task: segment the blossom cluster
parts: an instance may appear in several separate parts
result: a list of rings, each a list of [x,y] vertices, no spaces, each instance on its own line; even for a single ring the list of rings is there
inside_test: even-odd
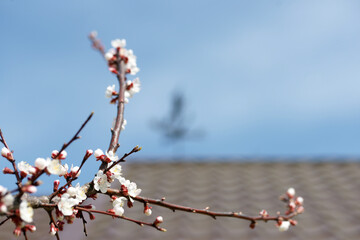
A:
[[[126,39],[116,39],[111,42],[112,48],[107,51],[104,56],[108,63],[110,71],[115,74],[119,74],[118,69],[119,61],[123,61],[125,66],[125,73],[128,74],[135,75],[139,70],[136,61],[136,57],[131,49],[125,49],[126,43]],[[129,102],[129,98],[132,98],[134,94],[139,92],[141,84],[139,78],[135,78],[134,80],[127,80],[125,83],[124,101],[127,103]],[[108,86],[105,92],[105,97],[110,98],[115,97],[119,94],[115,89],[115,85],[110,85],[112,86]],[[115,103],[117,98],[111,99],[111,103]]]
[[[286,196],[283,196],[282,199],[287,201],[287,208],[288,208],[285,214],[287,215],[294,214],[298,214],[303,212],[304,210],[303,204],[304,200],[301,196],[296,197],[295,194],[296,192],[294,188],[289,188],[286,193]],[[291,224],[292,225],[294,226],[297,225],[297,221],[292,219],[288,219],[290,220],[278,220],[277,224],[279,231],[283,232],[288,230]]]
[[[51,158],[37,158],[33,166],[24,161],[18,162],[16,171],[19,173],[20,181],[27,177],[29,181],[22,186],[21,191],[23,193],[35,193],[37,190],[37,186],[41,184],[41,181],[36,181],[37,178],[44,173],[51,175],[63,176],[67,180],[73,178],[77,178],[81,172],[78,166],[72,166],[69,168],[68,164],[61,165],[61,161],[67,158],[67,152],[64,150],[60,152],[54,149],[51,154]],[[14,204],[14,197],[7,189],[0,185],[0,210],[2,213],[9,214],[14,213],[15,217],[12,218],[16,226],[13,234],[18,235],[24,230],[35,231],[36,227],[33,225],[24,224],[33,222],[34,211],[30,204],[26,199],[26,194],[21,197],[18,210],[14,209],[10,209]],[[53,202],[57,203],[57,206],[61,214],[65,216],[73,214],[72,209],[73,206],[78,204],[87,198],[86,193],[87,189],[78,184],[74,187],[70,186],[61,194],[53,199]],[[13,159],[12,154],[5,146],[1,151],[3,157],[9,159]],[[16,174],[15,171],[6,167],[2,170],[4,174]],[[56,179],[57,187],[53,187],[55,192],[61,181],[57,180]],[[93,150],[88,150],[87,155],[91,155]]]
[[[116,180],[120,183],[121,188],[122,197],[117,197],[113,196],[113,209],[109,212],[113,212],[117,215],[122,216],[124,212],[123,206],[126,200],[127,202],[127,206],[132,208],[133,198],[137,196],[141,193],[141,189],[137,188],[137,184],[126,179],[122,175],[122,170],[121,165],[117,162],[119,158],[113,151],[109,151],[104,154],[104,153],[101,149],[97,149],[94,154],[97,160],[100,160],[108,164],[106,170],[99,170],[95,177],[93,181],[94,185],[94,189],[103,193],[106,193],[112,182]]]

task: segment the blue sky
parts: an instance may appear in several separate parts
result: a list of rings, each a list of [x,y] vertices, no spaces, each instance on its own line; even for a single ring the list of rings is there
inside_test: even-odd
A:
[[[299,157],[336,156],[357,157],[360,153],[360,67],[360,14],[360,3],[356,1],[216,1],[209,0],[159,1],[95,1],[1,0],[0,5],[0,27],[1,31],[0,58],[0,95],[1,109],[0,126],[17,159],[32,162],[38,157],[48,157],[51,151],[70,139],[92,110],[96,113],[82,134],[82,138],[68,148],[69,159],[79,164],[85,149],[108,148],[110,128],[116,109],[104,98],[105,87],[116,83],[98,53],[91,49],[87,36],[90,31],[97,30],[104,44],[109,48],[111,39],[126,38],[128,47],[134,50],[141,70],[138,75],[142,83],[142,91],[126,105],[127,129],[121,134],[119,156],[138,144],[144,149],[133,158],[161,159],[172,157],[206,158],[269,157]],[[175,155],[172,148],[161,143],[159,134],[150,127],[150,121],[164,117],[169,110],[171,93],[180,88],[186,94],[188,114],[196,116],[192,126],[206,130],[206,136],[203,140],[186,142]],[[90,166],[97,166],[94,161]]]

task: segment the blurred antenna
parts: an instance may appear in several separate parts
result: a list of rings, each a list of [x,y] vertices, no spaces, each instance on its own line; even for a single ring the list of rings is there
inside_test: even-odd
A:
[[[183,93],[184,92],[176,91],[172,94],[171,105],[169,114],[162,119],[153,121],[151,125],[155,129],[160,132],[165,141],[170,144],[179,142],[187,140],[198,140],[204,137],[206,133],[201,129],[192,129],[192,124],[194,121],[194,116],[191,118],[186,114],[185,109],[185,97]]]

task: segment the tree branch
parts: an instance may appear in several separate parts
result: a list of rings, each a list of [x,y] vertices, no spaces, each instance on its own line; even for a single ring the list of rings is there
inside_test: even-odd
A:
[[[62,151],[66,149],[72,142],[82,137],[78,136],[78,135],[89,121],[92,117],[94,113],[95,112],[92,112],[85,121],[80,128],[72,138],[69,142],[65,143],[64,143],[62,147],[58,153],[54,158],[55,159],[60,155]]]

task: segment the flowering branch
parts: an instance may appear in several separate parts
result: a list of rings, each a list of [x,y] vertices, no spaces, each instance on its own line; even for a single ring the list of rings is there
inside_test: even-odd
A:
[[[77,210],[84,211],[90,213],[96,213],[110,216],[114,218],[118,218],[132,222],[133,222],[141,226],[145,226],[144,225],[156,228],[158,230],[164,232],[166,231],[166,229],[159,227],[159,223],[163,222],[162,221],[162,219],[157,219],[152,223],[145,222],[133,219],[128,217],[116,215],[116,214],[110,211],[110,212],[101,211],[97,210],[89,209],[81,207],[76,207]]]
[[[279,231],[286,231],[290,225],[298,224],[293,218],[304,211],[303,197],[295,197],[295,190],[291,187],[280,199],[286,203],[287,209],[283,215],[279,212],[274,216],[270,216],[266,210],[262,210],[258,216],[249,216],[239,212],[220,212],[212,211],[208,208],[199,209],[166,202],[165,198],[159,199],[153,199],[140,196],[141,190],[136,183],[129,180],[122,176],[121,162],[125,162],[127,157],[141,150],[141,148],[137,146],[120,158],[116,154],[119,145],[119,138],[121,131],[125,129],[126,121],[124,117],[125,105],[134,94],[140,92],[140,81],[138,77],[131,81],[126,78],[127,74],[134,75],[140,70],[136,64],[136,57],[131,50],[125,48],[126,40],[116,39],[111,42],[112,48],[106,52],[100,40],[96,38],[96,33],[92,33],[89,37],[94,48],[100,52],[107,62],[109,69],[116,77],[119,87],[117,92],[114,85],[108,86],[105,93],[106,98],[111,98],[110,103],[117,104],[117,112],[111,132],[110,144],[105,154],[100,148],[94,151],[90,149],[87,150],[79,167],[61,163],[67,156],[66,148],[76,140],[80,138],[79,134],[93,116],[92,112],[69,142],[63,144],[59,151],[55,150],[51,153],[51,158],[36,158],[34,166],[22,161],[16,165],[13,153],[6,142],[0,128],[0,141],[4,146],[1,150],[1,155],[11,163],[14,169],[4,168],[3,174],[14,174],[16,178],[17,189],[9,191],[4,187],[0,185],[0,216],[5,216],[4,220],[0,222],[0,226],[11,219],[15,226],[14,233],[17,237],[22,233],[27,240],[28,233],[36,230],[35,225],[29,224],[33,222],[34,209],[42,208],[49,214],[50,224],[49,232],[59,240],[59,231],[62,231],[65,221],[70,225],[76,217],[82,220],[85,235],[87,235],[86,222],[83,213],[89,214],[91,220],[95,219],[94,213],[122,219],[139,225],[152,227],[160,231],[167,231],[159,225],[163,223],[163,219],[160,215],[152,222],[141,221],[124,216],[125,206],[131,208],[135,202],[143,204],[144,208],[143,213],[149,217],[152,213],[152,205],[167,208],[173,211],[181,211],[210,216],[215,219],[219,217],[228,217],[246,220],[250,222],[250,228],[254,228],[257,222],[276,221]],[[83,166],[93,153],[96,160],[101,162],[97,173],[91,181],[81,187],[79,183],[73,185],[73,181],[77,180]],[[38,178],[45,174],[50,175],[56,175],[65,179],[65,183],[60,187],[60,180],[54,180],[52,193],[46,196],[37,197],[29,194],[35,193],[41,182]],[[111,199],[112,208],[106,211],[95,210],[92,205],[82,205],[86,199],[91,198],[96,199],[97,194],[105,194]],[[110,184],[117,180],[120,184],[120,189],[112,189]],[[21,181],[27,177],[27,181],[24,185]],[[52,216],[54,211],[56,217]]]

